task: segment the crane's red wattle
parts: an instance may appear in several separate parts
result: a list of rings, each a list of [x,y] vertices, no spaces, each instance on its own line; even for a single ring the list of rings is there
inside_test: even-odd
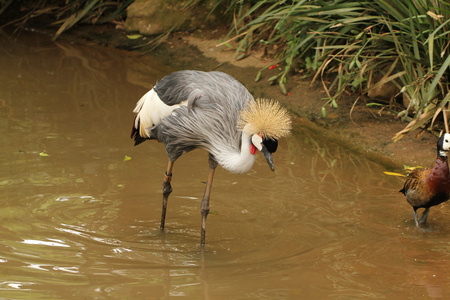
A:
[[[256,146],[255,146],[252,144],[250,144],[250,151],[252,155],[255,155],[256,154],[258,150],[257,150]]]

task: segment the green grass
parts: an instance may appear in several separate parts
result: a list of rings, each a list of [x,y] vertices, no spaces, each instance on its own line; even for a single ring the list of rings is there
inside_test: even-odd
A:
[[[409,100],[409,105],[396,111],[399,117],[409,121],[408,125],[393,138],[397,140],[407,133],[419,127],[433,129],[436,119],[443,118],[448,133],[447,114],[450,98],[449,84],[450,78],[450,3],[446,0],[373,0],[357,1],[339,0],[191,0],[187,6],[191,7],[206,1],[210,1],[212,10],[226,8],[225,15],[230,16],[230,31],[226,40],[234,38],[239,41],[235,58],[240,59],[249,55],[254,48],[264,48],[275,55],[282,70],[270,78],[268,82],[278,84],[283,93],[287,93],[285,85],[291,75],[299,72],[310,74],[312,82],[320,82],[327,93],[327,98],[322,103],[322,113],[325,118],[330,108],[336,108],[343,94],[353,93],[359,96],[367,93],[378,84],[374,78],[381,77],[381,82],[392,82],[398,89],[399,95]],[[54,39],[78,23],[100,24],[125,17],[126,7],[135,0],[70,0],[66,1],[50,0],[24,0],[19,2],[11,0],[0,0],[0,17],[5,16],[11,11],[21,11],[17,16],[2,26],[10,24],[23,25],[30,21],[43,16],[51,19],[54,25],[58,26]],[[259,81],[265,69],[254,76]]]
[[[68,30],[78,23],[101,24],[125,17],[126,9],[134,0],[75,0],[62,1],[56,0],[25,0],[21,1],[5,0],[0,0],[0,17],[4,16],[9,13],[16,15],[8,22],[1,24],[0,28],[6,26],[13,24],[19,27],[40,18],[45,18],[45,22],[51,21],[50,25],[59,26],[53,37],[55,41],[62,33]]]
[[[344,92],[364,94],[375,85],[372,79],[377,75],[382,77],[383,81],[394,83],[402,94],[409,99],[409,106],[398,112],[398,116],[411,121],[406,128],[393,138],[397,140],[415,128],[432,125],[438,114],[447,109],[449,100],[450,60],[449,52],[450,42],[450,5],[447,1],[431,0],[394,0],[348,1],[341,0],[327,1],[312,0],[282,1],[267,0],[263,1],[231,1],[230,5],[235,7],[237,16],[229,35],[243,35],[236,50],[236,59],[245,57],[256,47],[271,47],[279,49],[276,57],[283,68],[276,76],[270,78],[271,83],[278,83],[283,93],[286,93],[285,83],[289,76],[301,70],[308,70],[313,82],[320,80],[328,96],[321,109],[325,117],[329,107],[337,107],[339,99]],[[256,78],[261,78],[262,69]]]

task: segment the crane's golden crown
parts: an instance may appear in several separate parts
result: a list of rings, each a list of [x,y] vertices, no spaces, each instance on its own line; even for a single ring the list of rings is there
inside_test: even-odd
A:
[[[279,102],[268,99],[256,99],[256,101],[252,101],[244,107],[240,114],[240,119],[237,127],[242,131],[247,124],[246,132],[248,130],[250,134],[261,134],[263,138],[278,139],[289,134],[292,126],[290,117],[286,109],[281,106]]]

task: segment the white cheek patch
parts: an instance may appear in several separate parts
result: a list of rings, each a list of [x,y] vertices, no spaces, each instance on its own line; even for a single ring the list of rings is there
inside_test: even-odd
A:
[[[444,137],[442,149],[445,151],[446,151],[450,150],[450,134],[446,133],[445,132]]]
[[[260,152],[262,149],[262,137],[257,134],[254,134],[252,137],[252,143]]]

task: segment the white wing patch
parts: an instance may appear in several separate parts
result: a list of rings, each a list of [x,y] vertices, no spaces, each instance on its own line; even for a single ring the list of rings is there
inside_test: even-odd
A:
[[[135,109],[132,111],[137,114],[134,125],[136,130],[140,121],[139,133],[141,137],[150,137],[150,133],[153,127],[161,123],[164,118],[170,115],[173,111],[181,106],[186,106],[188,101],[183,101],[178,104],[170,106],[165,104],[158,96],[154,89],[152,89],[144,95],[137,103]]]

